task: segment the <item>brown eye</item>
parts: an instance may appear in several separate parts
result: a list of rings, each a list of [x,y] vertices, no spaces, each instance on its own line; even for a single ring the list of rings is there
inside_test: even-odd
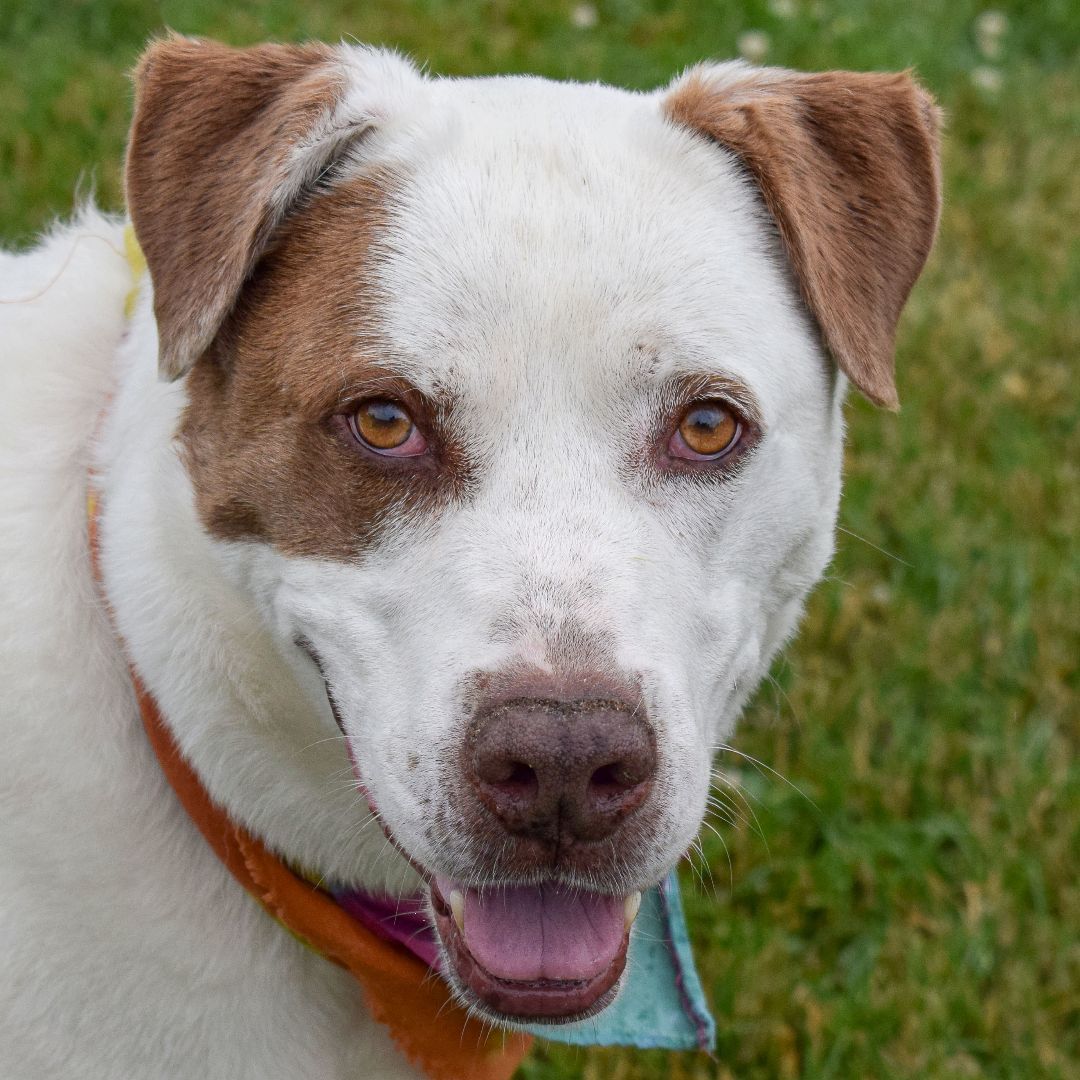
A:
[[[670,443],[670,450],[676,456],[692,460],[719,457],[734,447],[741,433],[741,425],[735,414],[722,401],[702,401],[694,404],[686,411]]]
[[[408,412],[402,405],[388,399],[371,399],[360,404],[350,418],[350,424],[356,437],[370,449],[382,454],[397,456],[416,456],[426,451],[427,444]]]

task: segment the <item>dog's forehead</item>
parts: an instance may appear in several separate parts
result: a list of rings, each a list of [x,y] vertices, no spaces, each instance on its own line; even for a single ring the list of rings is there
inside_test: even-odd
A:
[[[662,381],[666,374],[715,371],[741,378],[766,400],[784,387],[783,357],[805,326],[759,195],[731,156],[666,120],[656,97],[597,85],[558,83],[532,78],[439,81],[431,113],[415,132],[409,168],[392,190],[377,266],[380,331],[393,352],[392,365],[424,389],[463,390],[524,377],[571,381],[580,391],[624,385],[638,375]]]

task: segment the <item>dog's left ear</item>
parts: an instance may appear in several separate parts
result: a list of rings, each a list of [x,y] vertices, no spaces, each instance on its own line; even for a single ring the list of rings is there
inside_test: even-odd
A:
[[[775,221],[804,299],[839,367],[873,403],[891,408],[899,406],[894,377],[895,331],[900,312],[931,250],[940,211],[939,112],[932,99],[906,74],[833,72],[802,74],[779,69],[758,69],[738,62],[695,68],[672,84],[662,101],[670,120],[694,130],[735,152],[756,181]]]

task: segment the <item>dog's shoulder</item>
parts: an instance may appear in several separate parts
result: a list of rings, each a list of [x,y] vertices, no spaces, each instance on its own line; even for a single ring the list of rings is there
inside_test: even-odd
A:
[[[0,252],[0,623],[4,669],[0,687],[0,731],[8,741],[25,729],[27,715],[48,701],[67,678],[79,679],[89,645],[87,618],[93,614],[85,535],[87,463],[98,415],[109,391],[116,353],[125,328],[124,299],[133,279],[123,252],[123,223],[87,208],[70,223],[56,228],[27,253]]]
[[[0,610],[0,639],[4,640],[0,730],[11,735],[46,670],[52,683],[63,680],[64,658],[74,674],[87,647],[83,614],[90,606],[85,534],[86,482],[89,449],[99,413],[109,391],[116,353],[125,329],[124,299],[133,279],[123,251],[123,222],[87,208],[68,224],[57,227],[26,253],[0,252]]]

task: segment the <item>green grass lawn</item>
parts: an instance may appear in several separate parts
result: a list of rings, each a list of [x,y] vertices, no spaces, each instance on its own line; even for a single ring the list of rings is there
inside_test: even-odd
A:
[[[895,417],[852,401],[842,531],[830,577],[814,594],[803,630],[742,722],[735,745],[768,768],[729,754],[716,763],[734,783],[729,822],[717,816],[703,836],[704,862],[684,874],[692,931],[720,1030],[718,1057],[542,1048],[522,1070],[523,1078],[660,1078],[1080,1077],[1080,718],[1077,707],[1080,605],[1080,443],[1077,433],[1080,275],[1080,4],[1073,0],[1001,4],[1002,25],[968,0],[887,4],[883,0],[601,1],[594,7],[552,2],[413,0],[237,0],[228,4],[189,0],[4,0],[0,10],[0,242],[18,244],[90,190],[108,207],[120,206],[120,162],[131,100],[125,73],[146,37],[164,26],[238,42],[345,36],[399,47],[448,75],[524,71],[648,88],[698,58],[734,56],[747,31],[763,31],[768,62],[807,68],[914,68],[947,109],[946,202],[939,245],[903,321],[898,362],[903,411]]]

